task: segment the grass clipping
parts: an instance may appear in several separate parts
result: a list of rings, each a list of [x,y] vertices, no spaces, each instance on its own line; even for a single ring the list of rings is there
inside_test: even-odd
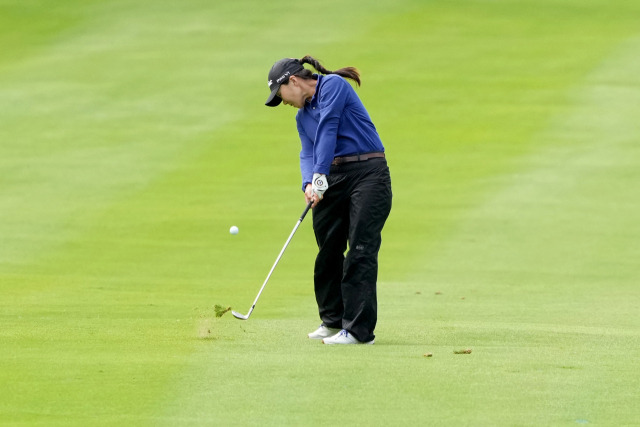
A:
[[[221,317],[227,312],[231,310],[231,307],[226,307],[226,308],[220,305],[215,305],[214,308],[215,313],[216,317]]]

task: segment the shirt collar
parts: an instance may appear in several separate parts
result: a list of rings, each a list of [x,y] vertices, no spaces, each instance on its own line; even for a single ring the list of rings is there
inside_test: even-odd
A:
[[[309,102],[310,105],[316,105],[318,99],[321,81],[324,76],[319,74],[313,74],[317,76],[317,80],[316,89],[314,94]]]

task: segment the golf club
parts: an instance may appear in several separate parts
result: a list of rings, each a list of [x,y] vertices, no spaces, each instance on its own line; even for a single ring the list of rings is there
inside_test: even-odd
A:
[[[252,313],[260,296],[263,291],[273,272],[280,259],[302,221],[311,207],[314,201],[310,201],[304,210],[284,245],[271,269],[267,276],[254,301],[248,313],[244,315],[235,311],[232,311],[233,316],[239,319],[244,320],[248,319]]]

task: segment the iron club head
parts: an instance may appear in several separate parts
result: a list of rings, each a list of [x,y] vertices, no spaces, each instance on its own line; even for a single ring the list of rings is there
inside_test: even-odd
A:
[[[248,315],[243,315],[235,311],[232,311],[233,316],[237,318],[242,320],[246,320],[248,319]]]

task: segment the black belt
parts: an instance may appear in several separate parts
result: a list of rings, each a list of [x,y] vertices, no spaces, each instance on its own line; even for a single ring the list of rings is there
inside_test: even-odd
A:
[[[340,165],[345,163],[365,161],[374,158],[385,158],[385,152],[371,152],[369,153],[360,154],[351,156],[335,157],[332,162],[332,165]]]

